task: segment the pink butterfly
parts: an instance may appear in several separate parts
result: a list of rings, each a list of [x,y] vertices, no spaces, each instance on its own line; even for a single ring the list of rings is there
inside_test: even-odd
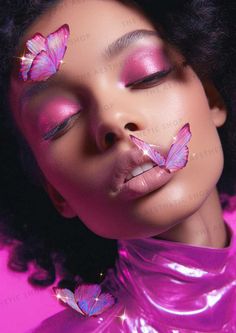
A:
[[[67,304],[72,308],[81,314],[85,316],[96,316],[100,314],[112,306],[115,302],[114,298],[111,294],[107,293],[102,293],[100,285],[96,284],[82,284],[77,287],[74,293],[68,289],[62,289],[54,287],[52,288],[55,293],[57,298],[61,300],[66,304]]]
[[[190,131],[189,123],[186,123],[179,131],[167,154],[166,158],[159,153],[156,148],[151,147],[149,144],[144,142],[143,140],[139,139],[132,135],[130,135],[131,140],[146,154],[150,157],[152,161],[158,165],[161,168],[165,169],[169,173],[176,171],[184,167],[187,163],[189,151],[187,144],[191,138],[192,135]]]
[[[39,33],[36,33],[32,38],[28,40],[26,44],[29,52],[24,55],[21,59],[21,63],[20,74],[24,81],[30,80],[33,81],[44,81],[57,72],[64,57],[67,47],[67,43],[69,36],[69,26],[65,24],[54,32],[48,35],[46,38]]]

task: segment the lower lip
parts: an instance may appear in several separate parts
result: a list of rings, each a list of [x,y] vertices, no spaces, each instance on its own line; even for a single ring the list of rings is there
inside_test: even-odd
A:
[[[172,177],[172,173],[169,173],[163,169],[162,169],[157,166],[153,168],[135,177],[134,177],[122,185],[118,193],[117,194],[120,198],[125,199],[134,199],[142,196],[160,188],[162,186],[166,184]]]

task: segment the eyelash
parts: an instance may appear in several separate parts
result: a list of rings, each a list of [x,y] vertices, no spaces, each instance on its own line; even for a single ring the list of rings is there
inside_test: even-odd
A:
[[[160,71],[152,74],[146,77],[131,83],[129,83],[125,86],[126,88],[137,89],[146,89],[151,87],[155,85],[160,82],[162,78],[165,78],[168,74],[172,72],[174,68],[174,66],[166,70]],[[141,88],[138,88],[139,87]]]
[[[71,124],[75,117],[76,119],[79,114],[80,114],[81,110],[79,111],[70,117],[66,119],[66,120],[59,124],[55,127],[53,128],[43,136],[43,139],[46,140],[52,140],[56,139],[59,134],[61,135],[63,132],[63,130],[66,130]]]
[[[132,83],[128,83],[125,87],[127,88],[136,89],[146,89],[151,87],[155,85],[161,81],[161,79],[166,77],[169,73],[173,71],[174,67],[170,67],[169,69],[157,72],[150,75],[146,77],[136,81]],[[65,130],[70,126],[73,119],[77,116],[78,116],[81,111],[80,109],[80,111],[68,118],[66,120],[59,124],[43,136],[44,141],[45,140],[53,140],[57,138],[57,136],[62,134],[64,129]]]

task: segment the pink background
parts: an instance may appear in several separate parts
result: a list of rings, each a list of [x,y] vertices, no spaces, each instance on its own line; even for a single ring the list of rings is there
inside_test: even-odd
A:
[[[28,273],[23,273],[13,272],[7,268],[7,261],[8,253],[5,249],[0,251],[0,333],[25,333],[31,328],[37,327],[41,321],[52,315],[65,309],[57,300],[53,294],[51,285],[49,288],[39,289],[39,290],[32,287],[27,281]]]
[[[28,273],[16,273],[7,269],[7,256],[8,252],[5,249],[0,251],[0,328],[0,333],[26,333],[31,329],[36,327],[45,319],[65,309],[57,300],[53,294],[51,287],[39,290],[32,287],[27,282]],[[224,210],[223,215],[224,219],[232,223],[236,223],[236,196],[231,199],[228,211]]]

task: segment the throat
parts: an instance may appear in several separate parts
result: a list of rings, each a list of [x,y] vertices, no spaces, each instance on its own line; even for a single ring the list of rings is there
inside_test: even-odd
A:
[[[208,197],[198,211],[177,223],[171,228],[164,232],[153,237],[159,239],[199,246],[215,248],[224,248],[230,246],[230,231],[226,223],[223,218],[222,208],[221,207],[218,194],[215,189]]]

